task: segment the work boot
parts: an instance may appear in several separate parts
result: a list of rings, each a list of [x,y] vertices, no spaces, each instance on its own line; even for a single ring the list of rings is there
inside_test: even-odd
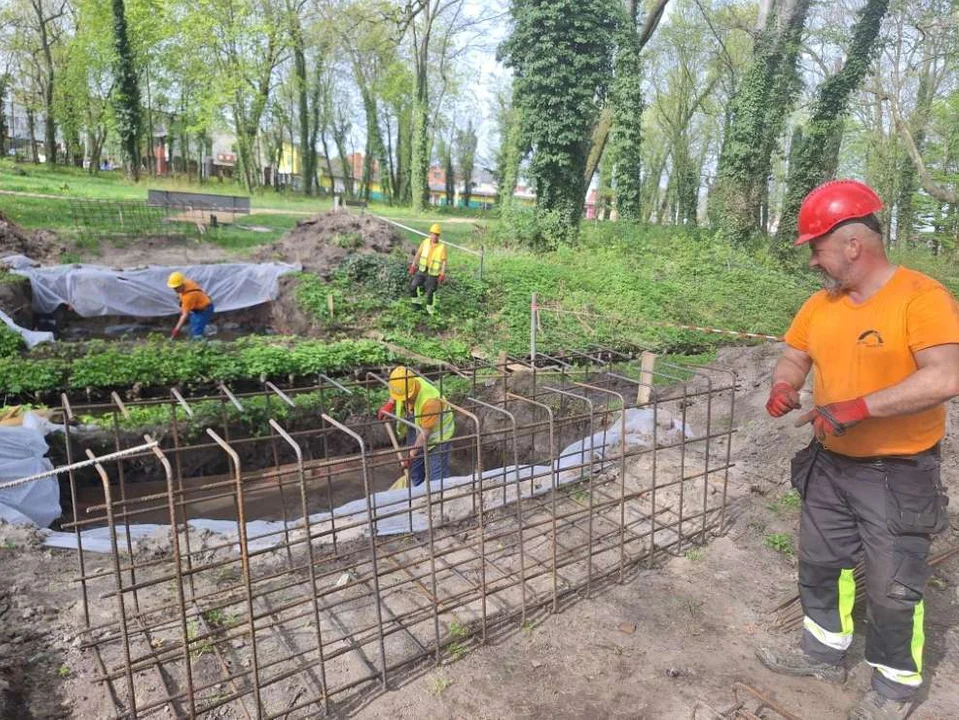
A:
[[[909,714],[911,702],[900,702],[887,698],[873,689],[869,689],[856,707],[850,710],[847,716],[847,720],[903,720]]]
[[[798,648],[791,648],[782,650],[765,647],[757,647],[755,653],[760,662],[771,671],[781,674],[802,677],[812,677],[829,682],[840,684],[846,680],[846,669],[840,665],[831,665],[815,659],[808,655]]]
[[[418,296],[411,299],[411,303],[414,305],[423,305],[424,301],[423,297]]]
[[[425,306],[427,313],[432,316],[435,312],[433,305],[430,304]]]

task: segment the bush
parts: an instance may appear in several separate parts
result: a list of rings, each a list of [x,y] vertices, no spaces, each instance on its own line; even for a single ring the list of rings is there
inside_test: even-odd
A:
[[[0,358],[16,355],[26,348],[26,344],[20,334],[7,327],[5,324],[0,324]]]

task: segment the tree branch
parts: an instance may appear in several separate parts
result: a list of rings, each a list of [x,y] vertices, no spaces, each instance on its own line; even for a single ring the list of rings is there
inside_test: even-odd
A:
[[[900,113],[897,101],[893,95],[887,95],[880,99],[888,99],[895,125],[906,147],[907,152],[919,176],[922,187],[932,197],[944,203],[952,205],[959,205],[959,195],[952,191],[936,183],[933,179],[927,168],[911,133]]]

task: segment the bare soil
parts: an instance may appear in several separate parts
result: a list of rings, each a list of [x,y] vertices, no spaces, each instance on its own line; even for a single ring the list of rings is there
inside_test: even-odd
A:
[[[116,268],[128,269],[150,265],[163,265],[174,266],[223,262],[235,257],[226,250],[216,245],[187,237],[159,236],[139,238],[129,243],[104,243],[96,255],[90,255],[88,261]]]
[[[58,242],[56,234],[44,230],[28,231],[21,228],[0,211],[0,258],[11,255],[24,255],[42,264],[54,261],[66,250],[66,246]]]
[[[305,271],[316,273],[327,278],[348,254],[390,253],[404,245],[402,238],[392,226],[372,216],[364,214],[354,214],[342,211],[331,211],[298,222],[296,227],[284,235],[279,241],[258,250],[253,256],[253,260],[264,261],[277,260],[302,264]]]
[[[768,375],[779,348],[769,345],[726,350],[716,363],[739,373],[737,401],[738,432],[732,452],[737,465],[730,474],[731,525],[726,534],[667,562],[662,568],[634,570],[624,583],[595,588],[592,598],[576,599],[556,615],[541,615],[522,629],[514,622],[454,663],[391,679],[390,692],[372,691],[351,714],[363,718],[655,718],[684,720],[723,717],[741,701],[754,713],[758,705],[740,692],[737,702],[733,684],[745,683],[763,692],[795,716],[807,720],[842,718],[868,685],[869,669],[862,660],[862,641],[859,635],[850,655],[851,678],[842,686],[772,675],[753,658],[753,645],[764,642],[788,644],[797,637],[771,630],[772,609],[795,592],[795,559],[766,546],[770,533],[797,533],[798,509],[777,501],[788,491],[787,459],[808,440],[808,430],[793,428],[791,418],[775,422],[763,413]],[[6,579],[0,601],[6,635],[0,638],[0,718],[98,718],[112,715],[112,704],[94,680],[96,672],[89,654],[82,654],[73,639],[83,620],[78,602],[79,588],[68,580],[77,573],[74,553],[38,548],[29,536],[0,536],[0,574]],[[959,717],[959,558],[939,566],[927,591],[925,688],[914,720],[944,720]],[[959,496],[954,418],[944,450],[943,478],[953,497]],[[110,566],[107,557],[89,555],[87,573]],[[938,538],[934,551],[959,543],[959,533]],[[700,406],[690,406],[690,420],[695,423]],[[781,717],[768,710],[757,713],[766,719]]]

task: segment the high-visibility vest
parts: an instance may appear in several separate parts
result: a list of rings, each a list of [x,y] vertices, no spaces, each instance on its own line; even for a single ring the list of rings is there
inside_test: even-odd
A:
[[[440,275],[442,268],[442,264],[447,255],[446,247],[442,242],[438,242],[434,249],[429,238],[426,238],[421,244],[418,253],[418,270],[431,276],[436,276]]]
[[[419,384],[419,390],[415,399],[413,409],[414,422],[418,427],[422,427],[421,420],[423,416],[423,406],[432,399],[439,399],[443,407],[439,420],[439,424],[434,427],[429,436],[428,447],[432,448],[436,445],[446,442],[452,438],[455,432],[455,422],[453,412],[448,406],[437,388],[423,378],[418,378]],[[396,410],[397,417],[405,417],[406,411],[406,403],[398,400]],[[397,435],[404,438],[408,428],[407,424],[399,423]]]

